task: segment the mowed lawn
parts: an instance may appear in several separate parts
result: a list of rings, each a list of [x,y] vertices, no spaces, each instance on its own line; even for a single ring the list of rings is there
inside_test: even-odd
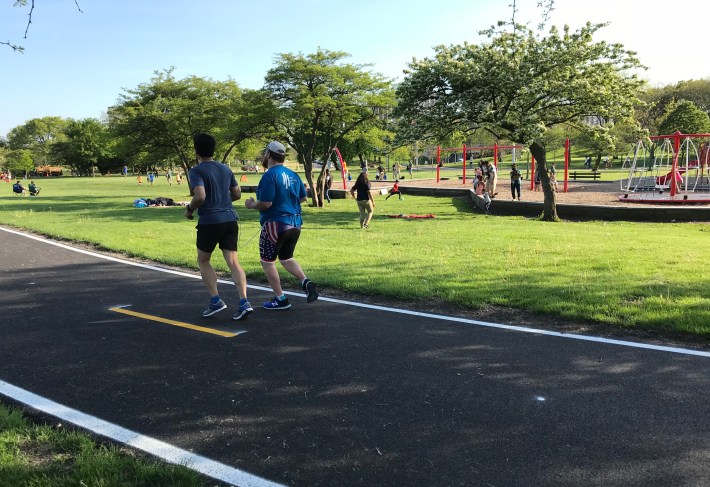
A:
[[[549,223],[518,217],[485,216],[473,211],[464,199],[405,196],[403,201],[376,195],[375,216],[368,231],[359,228],[356,204],[352,199],[335,200],[323,210],[304,206],[304,227],[296,255],[309,276],[322,287],[367,294],[397,297],[434,303],[431,311],[447,313],[445,302],[472,308],[495,304],[568,318],[616,325],[685,332],[710,337],[710,272],[707,267],[710,254],[710,224],[660,224],[613,222],[571,222]],[[181,208],[133,208],[134,198],[164,196],[180,201],[189,201],[187,186],[168,186],[163,176],[153,186],[137,185],[135,178],[114,177],[37,179],[43,191],[35,198],[12,196],[10,183],[0,186],[0,223],[161,262],[196,269],[194,242],[196,222],[185,220]],[[258,257],[258,213],[235,202],[241,219],[240,258],[251,282],[264,281]],[[436,219],[390,219],[387,215],[435,213]],[[214,259],[217,269],[226,270],[221,259]],[[258,181],[252,174],[245,186]]]

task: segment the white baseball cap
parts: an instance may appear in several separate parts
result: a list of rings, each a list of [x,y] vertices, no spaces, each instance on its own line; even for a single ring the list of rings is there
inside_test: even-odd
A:
[[[285,155],[286,153],[286,149],[284,145],[277,141],[272,141],[267,145],[266,149],[271,152],[276,154]]]

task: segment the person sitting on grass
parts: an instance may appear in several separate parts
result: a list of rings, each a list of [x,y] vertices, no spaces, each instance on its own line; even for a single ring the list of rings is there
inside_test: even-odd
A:
[[[388,196],[386,197],[386,201],[390,197],[396,194],[399,196],[399,200],[403,200],[403,197],[401,192],[399,189],[399,182],[397,181],[396,180],[393,186],[390,190]]]
[[[12,188],[14,193],[18,195],[28,196],[27,195],[27,188],[22,185],[20,181],[21,180],[17,180],[15,184],[14,183]]]
[[[30,196],[35,196],[39,195],[41,188],[37,187],[33,180],[32,182],[31,180],[29,187],[29,192]]]

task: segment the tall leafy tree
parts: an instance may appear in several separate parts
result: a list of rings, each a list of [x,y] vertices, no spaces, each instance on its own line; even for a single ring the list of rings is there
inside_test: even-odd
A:
[[[313,184],[313,162],[317,159],[327,161],[335,147],[342,143],[344,139],[359,128],[382,119],[382,114],[389,111],[394,103],[394,92],[389,81],[366,70],[367,66],[344,63],[348,53],[318,49],[315,53],[307,55],[287,53],[278,55],[275,65],[266,75],[265,87],[277,105],[276,125],[288,144],[298,152],[299,162],[303,163],[308,184],[312,190],[313,206],[323,206],[323,170],[319,176],[319,184]]]
[[[640,98],[646,103],[639,111],[638,117],[643,126],[653,134],[662,135],[659,130],[659,124],[680,101],[691,101],[702,111],[710,115],[710,78],[705,79],[681,81],[677,83],[648,89]]]
[[[275,105],[268,92],[264,90],[233,90],[219,128],[215,131],[222,143],[224,154],[221,160],[226,162],[234,149],[242,155],[249,152],[249,141],[270,139],[276,137],[276,114]]]
[[[118,137],[126,137],[137,153],[144,152],[152,161],[178,160],[186,175],[195,160],[192,135],[202,132],[213,132],[225,118],[229,105],[240,90],[234,81],[220,82],[193,76],[178,81],[173,74],[173,69],[155,72],[150,82],[141,84],[135,89],[128,90],[120,96],[119,104],[109,110],[110,125]]]
[[[26,174],[34,169],[34,164],[31,151],[27,149],[18,149],[7,151],[4,156],[5,161],[4,164],[6,168],[13,173],[21,173]]]
[[[65,130],[66,140],[56,143],[53,147],[53,155],[58,161],[67,166],[75,173],[80,176],[94,176],[94,169],[101,160],[111,156],[108,128],[97,119],[89,118],[70,122]]]
[[[52,116],[37,118],[28,121],[23,124],[12,129],[8,135],[8,143],[11,149],[27,149],[31,151],[34,159],[37,164],[49,164],[49,159],[53,144],[63,139],[64,135],[64,130],[67,126],[69,121],[60,117]]]
[[[541,180],[545,196],[543,220],[557,220],[556,196],[546,172],[546,151],[541,139],[551,127],[563,124],[580,127],[588,116],[597,116],[610,121],[630,116],[638,99],[638,91],[643,84],[629,69],[641,67],[635,53],[625,50],[622,45],[594,41],[593,36],[604,24],[588,24],[573,33],[567,26],[561,31],[553,27],[546,36],[538,35],[528,28],[518,25],[508,31],[509,23],[500,22],[497,26],[482,32],[488,40],[476,45],[437,46],[434,58],[411,62],[405,78],[398,88],[399,103],[397,112],[408,124],[408,130],[419,137],[458,129],[467,132],[478,129],[488,130],[498,139],[506,139],[527,145],[541,168]]]
[[[692,102],[687,100],[683,100],[676,104],[662,120],[659,125],[659,132],[663,135],[671,134],[677,131],[688,134],[705,133],[710,132],[710,118],[707,113],[699,108]]]
[[[273,105],[263,91],[243,90],[232,80],[222,82],[195,76],[179,79],[174,76],[173,69],[157,72],[151,80],[121,95],[120,103],[109,111],[110,124],[116,135],[128,139],[128,146],[124,141],[122,153],[133,160],[140,156],[154,162],[177,161],[186,174],[195,161],[192,136],[201,132],[212,133],[219,141],[218,149],[224,151],[221,159],[225,162],[236,146],[251,138],[263,138],[273,133],[274,117]]]

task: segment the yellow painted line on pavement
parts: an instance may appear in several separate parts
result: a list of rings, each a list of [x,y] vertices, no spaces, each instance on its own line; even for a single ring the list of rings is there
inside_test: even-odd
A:
[[[113,307],[108,310],[131,316],[142,318],[147,320],[154,321],[180,327],[217,335],[224,337],[232,337],[237,336],[237,333],[226,332],[214,329],[177,321],[160,317],[137,312],[121,308]]]

